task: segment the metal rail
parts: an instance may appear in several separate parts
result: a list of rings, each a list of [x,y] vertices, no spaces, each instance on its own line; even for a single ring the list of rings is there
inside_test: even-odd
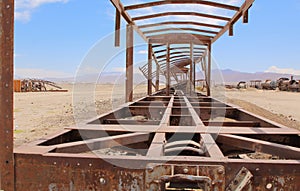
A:
[[[65,189],[76,190],[179,190],[183,188],[211,190],[236,190],[240,189],[267,190],[297,190],[300,185],[300,150],[299,131],[291,129],[246,111],[240,108],[203,95],[198,93],[193,96],[185,96],[184,91],[175,89],[171,96],[165,96],[165,91],[144,98],[91,120],[85,126],[65,128],[65,131],[27,146],[23,146],[15,151],[17,190],[23,190],[29,188],[33,190],[61,190]],[[104,152],[108,148],[110,152]],[[230,123],[226,119],[231,119]]]

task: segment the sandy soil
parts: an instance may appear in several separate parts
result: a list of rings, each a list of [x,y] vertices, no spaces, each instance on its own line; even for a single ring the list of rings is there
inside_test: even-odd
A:
[[[226,90],[226,96],[228,99],[227,101],[234,104],[242,107],[249,111],[257,114],[292,128],[300,129],[300,93],[292,92],[284,92],[276,90],[275,91],[271,90],[263,90],[250,89],[246,90]]]
[[[107,112],[119,106],[124,102],[124,86],[103,85],[91,86],[86,84],[82,84],[74,88],[69,84],[63,84],[62,87],[69,90],[68,92],[29,93],[15,93],[15,106],[14,110],[15,118],[15,146],[33,141],[53,133],[59,131],[65,127],[76,125],[76,122],[83,120],[79,118],[77,114],[85,113],[84,117],[89,119],[89,117]],[[240,106],[251,112],[255,113],[287,126],[299,129],[300,125],[300,93],[295,93],[272,91],[250,90],[226,90],[227,101]],[[135,87],[134,99],[146,96],[146,86],[142,85]],[[88,111],[95,111],[88,114]]]
[[[41,92],[19,93],[15,93],[14,98],[14,120],[15,132],[14,136],[15,140],[15,146],[30,142],[54,133],[66,127],[76,125],[76,122],[83,120],[76,117],[81,113],[86,113],[88,109],[96,111],[92,114],[94,115],[101,114],[109,111],[124,103],[124,86],[103,85],[91,86],[84,84],[74,87],[70,84],[63,84],[62,87],[69,90],[68,92]],[[146,86],[138,86],[134,88],[134,99],[135,99],[145,96]],[[84,114],[84,117],[89,119],[90,116]]]

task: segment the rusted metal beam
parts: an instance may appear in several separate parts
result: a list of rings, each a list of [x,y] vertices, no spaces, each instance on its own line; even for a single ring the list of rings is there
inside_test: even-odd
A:
[[[214,34],[218,34],[218,32],[210,30],[206,30],[193,28],[182,28],[184,27],[177,28],[173,27],[175,28],[167,28],[152,30],[147,30],[142,32],[145,34],[149,34],[161,32],[172,31],[190,31],[202,33]]]
[[[178,47],[170,48],[171,52],[173,50],[185,50],[185,49],[189,50],[191,48],[187,46],[188,47]],[[206,48],[202,48],[194,47],[195,52],[196,52],[200,53],[201,51],[201,53],[206,50]],[[155,54],[159,53],[166,52],[166,49],[164,49],[160,50],[154,51]],[[185,53],[187,53],[186,51]],[[196,51],[197,50],[199,51]]]
[[[212,58],[211,53],[212,49],[211,47],[211,43],[209,43],[208,48],[208,56],[207,71],[207,80],[206,78],[207,84],[207,96],[211,96],[211,72]]]
[[[71,143],[66,143],[60,144],[55,146],[55,151],[59,153],[81,153],[89,151],[98,150],[107,148],[111,148],[115,146],[125,146],[131,144],[147,141],[149,138],[149,134],[147,133],[131,133],[129,134],[111,136],[99,138],[82,141],[75,142]]]
[[[168,21],[164,22],[160,22],[151,24],[140,25],[138,26],[140,29],[144,28],[148,28],[160,26],[167,25],[189,25],[200,26],[212,28],[222,29],[225,26],[219,25],[217,25],[205,23],[196,22],[188,21]]]
[[[169,16],[192,16],[203,17],[213,19],[225,21],[230,21],[231,19],[232,18],[222,16],[206,14],[202,13],[194,12],[161,12],[163,13],[159,13],[148,15],[140,16],[132,18],[133,21],[135,21],[149,19],[160,17]]]
[[[193,43],[190,43],[190,76],[189,85],[190,95],[192,95],[193,89],[193,84],[194,78],[193,73],[194,75],[193,69],[194,71],[193,66],[193,58],[194,60],[193,55],[194,57],[193,50],[193,45],[194,47]]]
[[[134,39],[133,32],[133,26],[129,24],[127,25],[126,34],[126,85],[125,96],[126,102],[130,102],[133,101],[133,50],[134,42],[133,44]]]
[[[242,15],[242,13],[250,8],[254,2],[254,0],[246,0],[242,6],[241,6],[239,10],[232,18],[224,27],[219,33],[219,34],[215,36],[212,40],[212,44],[213,43],[217,40],[228,30],[229,30],[230,26],[236,22]]]
[[[164,151],[165,137],[165,133],[156,133],[152,141],[148,151],[147,154],[148,157],[159,157],[164,155]]]
[[[120,13],[124,19],[125,19],[127,23],[132,25],[134,30],[146,41],[147,39],[143,33],[136,25],[130,16],[125,10],[123,4],[119,1],[121,0],[110,0],[111,2],[114,6]]]
[[[118,9],[116,9],[116,13],[115,24],[115,47],[119,47],[120,45],[120,35],[121,19],[121,15]]]
[[[125,10],[129,10],[145,8],[151,7],[164,5],[183,4],[197,4],[202,5],[211,6],[215,8],[221,8],[236,11],[240,10],[239,9],[239,7],[234,6],[226,4],[219,3],[210,1],[200,0],[163,0],[165,1],[160,1],[144,3],[143,4],[131,5],[125,7]]]
[[[166,82],[166,95],[169,96],[170,94],[170,82],[171,84],[170,77],[170,44],[167,44],[167,48],[166,46],[167,50],[166,65],[166,79],[167,77]]]
[[[293,159],[300,160],[300,149],[295,147],[280,144],[249,138],[233,135],[219,135],[218,138],[218,142],[229,145],[232,145],[236,147],[245,149],[253,151],[265,153],[274,155],[284,159]]]
[[[193,43],[196,45],[206,45],[211,42],[211,37],[197,34],[185,33],[168,33],[170,34],[165,34],[149,36],[148,36],[150,44],[157,43],[161,43],[168,44],[166,43],[175,44],[188,44]]]
[[[152,94],[152,46],[149,42],[148,47],[148,79],[147,77],[148,81],[148,83],[147,90],[148,88],[147,92],[149,96],[150,95]]]
[[[10,191],[14,191],[14,179],[15,181],[14,172],[13,142],[13,129],[14,131],[13,122],[13,79],[14,73],[13,71],[14,53],[14,0],[7,0],[5,1],[0,1],[0,56],[0,122],[0,138],[1,142],[0,147],[0,190]]]

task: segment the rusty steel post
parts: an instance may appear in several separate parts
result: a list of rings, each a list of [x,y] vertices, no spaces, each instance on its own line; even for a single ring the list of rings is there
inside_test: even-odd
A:
[[[121,19],[121,15],[118,9],[116,9],[115,25],[115,47],[119,47],[120,45],[120,35]]]
[[[193,43],[191,43],[190,46],[190,61],[191,59],[190,64],[190,74],[189,87],[189,91],[190,95],[192,95],[193,89],[193,84],[194,78],[193,73],[194,75],[193,69],[194,71],[193,62]]]
[[[129,24],[127,25],[126,36],[126,98],[126,102],[130,102],[133,101],[133,43],[134,39],[133,34],[133,26]]]
[[[168,43],[166,47],[167,48],[166,59],[166,95],[169,96],[170,94],[170,44]]]
[[[0,190],[10,191],[14,191],[14,173],[13,140],[13,69],[14,49],[13,45],[14,35],[14,0],[6,0],[4,1],[0,1],[0,9],[1,13],[0,20],[0,43],[1,41],[0,50],[0,142],[1,140],[0,149]]]
[[[211,53],[212,49],[211,48],[211,43],[209,43],[208,46],[208,62],[207,77],[207,81],[206,79],[207,83],[207,96],[211,96],[211,66],[212,62]]]
[[[148,89],[148,95],[151,95],[152,93],[152,44],[149,43],[148,46],[148,87],[147,85]]]

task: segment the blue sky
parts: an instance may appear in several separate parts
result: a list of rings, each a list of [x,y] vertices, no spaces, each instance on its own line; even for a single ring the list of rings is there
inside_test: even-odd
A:
[[[88,52],[97,42],[113,32],[114,28],[114,9],[109,0],[16,0],[15,45],[15,61],[16,75],[27,77],[34,75],[37,77],[67,77],[74,76],[83,59]],[[250,11],[249,24],[242,24],[240,21],[235,25],[234,36],[230,37],[226,34],[217,41],[213,46],[213,56],[220,68],[225,69],[227,68],[245,72],[271,71],[280,72],[293,72],[300,75],[300,26],[299,22],[300,18],[300,0],[276,1],[256,0]],[[125,64],[124,54],[120,53],[118,63],[113,65],[114,71],[121,71]],[[136,59],[146,57],[142,47],[136,51],[137,55]],[[122,2],[131,2],[135,0],[126,0]]]

